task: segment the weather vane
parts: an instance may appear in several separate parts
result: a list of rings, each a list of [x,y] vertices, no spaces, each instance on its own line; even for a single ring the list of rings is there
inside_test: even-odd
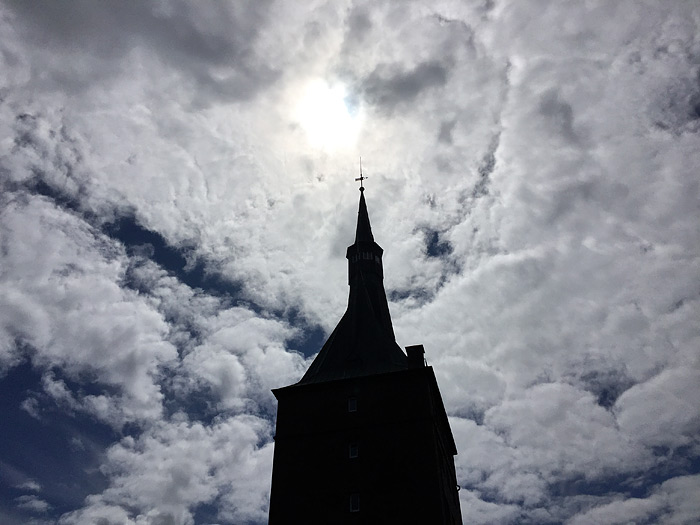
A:
[[[360,191],[363,192],[364,190],[363,181],[368,178],[363,176],[362,172],[361,157],[360,158],[360,176],[357,178],[355,178],[355,181],[360,181]]]

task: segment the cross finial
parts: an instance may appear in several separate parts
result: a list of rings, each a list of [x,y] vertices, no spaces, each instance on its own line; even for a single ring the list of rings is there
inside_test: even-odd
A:
[[[360,191],[363,192],[364,190],[363,181],[368,178],[363,176],[362,172],[361,157],[360,158],[360,176],[357,178],[355,178],[355,181],[360,181]]]

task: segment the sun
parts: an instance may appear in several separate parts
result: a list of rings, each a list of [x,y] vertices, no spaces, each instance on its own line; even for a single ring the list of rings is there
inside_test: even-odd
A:
[[[356,144],[362,119],[359,108],[351,106],[345,85],[340,84],[330,85],[323,80],[317,79],[309,82],[302,90],[302,94],[296,107],[295,117],[305,132],[309,143],[314,147],[326,150],[351,149]]]

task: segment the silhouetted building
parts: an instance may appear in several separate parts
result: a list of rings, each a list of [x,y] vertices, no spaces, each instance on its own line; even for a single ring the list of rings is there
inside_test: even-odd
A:
[[[365,200],[361,192],[355,243],[347,249],[350,290],[347,311],[301,380],[293,385],[273,390],[278,402],[269,524],[332,524],[341,523],[462,524],[453,457],[457,452],[433,370],[425,364],[422,345],[407,347],[407,356],[396,343],[383,283],[382,248],[374,242]]]

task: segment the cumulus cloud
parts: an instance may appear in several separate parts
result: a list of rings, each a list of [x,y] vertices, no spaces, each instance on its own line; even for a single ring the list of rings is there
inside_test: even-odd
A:
[[[665,482],[655,489],[649,497],[639,498],[619,499],[610,503],[598,506],[568,521],[572,525],[580,525],[598,523],[620,524],[632,521],[639,522],[651,521],[674,524],[689,524],[697,519],[699,507],[694,498],[688,496],[697,491],[700,480],[697,476],[682,476]]]
[[[193,511],[199,504],[217,502],[221,517],[229,522],[263,522],[266,518],[268,483],[267,477],[271,473],[272,448],[270,444],[259,445],[269,441],[271,427],[268,421],[249,416],[239,416],[220,420],[209,426],[190,422],[181,417],[175,417],[172,422],[157,425],[136,439],[127,436],[108,450],[106,468],[112,480],[110,487],[102,493],[88,498],[83,509],[63,516],[60,522],[68,524],[104,520],[108,523],[142,523],[165,522],[185,525],[193,522]]]
[[[643,383],[634,386],[624,393],[616,403],[617,419],[622,429],[649,446],[660,446],[674,448],[695,444],[700,427],[700,416],[695,408],[700,400],[700,370],[696,369],[667,368],[658,375]]]
[[[175,357],[174,347],[162,339],[167,327],[161,316],[131,292],[120,287],[124,269],[123,255],[118,247],[93,231],[76,217],[55,207],[44,199],[19,194],[13,202],[7,202],[3,212],[3,303],[2,313],[3,362],[19,359],[17,353],[22,345],[36,349],[32,359],[39,366],[48,368],[58,364],[64,373],[76,378],[83,374],[88,379],[116,386],[122,391],[124,404],[114,413],[106,406],[101,410],[103,396],[88,396],[86,400],[93,410],[105,419],[116,423],[126,417],[151,417],[160,412],[161,392],[154,379],[159,373],[159,367]],[[61,381],[55,382],[49,374],[46,379],[48,393],[62,399],[70,396]]]
[[[33,495],[23,495],[25,496],[20,496],[15,500],[18,508],[29,511],[35,514],[44,514],[48,512],[52,507],[45,501]]]
[[[20,484],[15,487],[19,489],[23,490],[35,492],[40,492],[41,490],[41,485],[37,482],[34,480],[27,480],[27,481]]]
[[[542,384],[529,389],[523,397],[506,401],[488,410],[481,425],[467,419],[452,418],[451,423],[460,454],[457,458],[458,481],[465,487],[492,502],[499,502],[507,505],[501,511],[516,503],[521,506],[520,511],[534,519],[538,515],[551,514],[549,520],[558,513],[557,508],[566,503],[556,501],[554,487],[596,485],[611,476],[634,476],[652,467],[656,462],[653,453],[637,440],[634,435],[620,431],[613,415],[598,405],[590,394],[562,384]],[[471,510],[465,510],[468,516],[473,516]]]

